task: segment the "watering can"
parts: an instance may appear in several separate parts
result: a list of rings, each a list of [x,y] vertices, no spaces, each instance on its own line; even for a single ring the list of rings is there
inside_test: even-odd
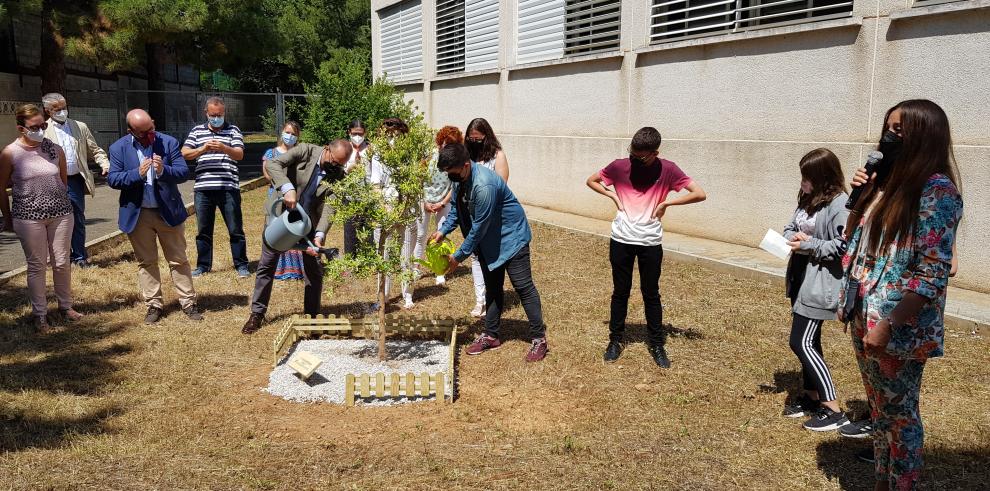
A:
[[[282,252],[290,250],[304,250],[311,248],[326,256],[330,261],[338,255],[338,250],[334,248],[324,248],[316,247],[307,237],[312,229],[312,221],[301,205],[290,209],[285,209],[281,214],[277,214],[278,205],[285,200],[278,198],[272,204],[269,210],[269,219],[263,234],[263,239],[266,245],[275,251]]]

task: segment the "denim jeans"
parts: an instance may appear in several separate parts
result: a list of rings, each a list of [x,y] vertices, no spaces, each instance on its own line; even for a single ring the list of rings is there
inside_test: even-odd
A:
[[[663,250],[661,245],[652,246],[632,245],[610,240],[610,262],[612,267],[613,289],[610,310],[610,341],[621,342],[625,331],[625,324],[632,281],[634,261],[639,260],[640,288],[643,297],[649,341],[653,345],[662,345],[665,341],[662,329],[662,308],[659,284],[662,266]]]
[[[85,199],[87,190],[85,177],[80,174],[68,176],[68,194],[73,210],[73,230],[71,240],[71,246],[70,261],[74,263],[88,260],[88,256],[85,245],[86,241],[85,219]]]
[[[197,219],[198,230],[196,238],[197,254],[197,268],[206,271],[212,270],[213,252],[213,235],[216,212],[218,208],[227,227],[230,240],[230,248],[235,269],[248,267],[245,238],[241,208],[241,195],[240,190],[204,190],[194,192],[194,200]]]
[[[529,321],[530,336],[535,339],[545,336],[546,327],[543,320],[541,300],[532,278],[529,244],[527,244],[513,257],[497,268],[490,270],[482,257],[481,263],[485,281],[487,314],[485,320],[485,334],[498,339],[501,316],[504,307],[504,280],[507,273],[511,283],[519,298]]]

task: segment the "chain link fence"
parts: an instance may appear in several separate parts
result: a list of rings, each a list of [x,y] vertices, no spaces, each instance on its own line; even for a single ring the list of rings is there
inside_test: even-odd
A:
[[[206,121],[205,108],[206,101],[213,96],[221,97],[225,102],[226,113],[225,120],[240,128],[249,140],[263,141],[262,135],[275,136],[287,119],[299,120],[303,116],[306,94],[189,91],[115,90],[67,90],[65,94],[72,118],[84,122],[89,126],[100,145],[105,148],[126,133],[125,115],[133,108],[143,108],[150,111],[155,118],[156,130],[174,137],[182,142],[193,127]]]
[[[301,94],[191,91],[167,90],[67,90],[64,94],[72,118],[87,124],[101,147],[105,149],[127,132],[125,117],[128,111],[135,108],[147,109],[155,119],[156,131],[172,136],[182,144],[193,127],[206,122],[205,106],[208,99],[214,96],[221,97],[225,103],[225,121],[238,126],[245,136],[245,155],[239,165],[241,180],[261,175],[262,156],[267,149],[275,145],[277,135],[286,120],[293,119],[298,121],[303,117],[307,95]]]

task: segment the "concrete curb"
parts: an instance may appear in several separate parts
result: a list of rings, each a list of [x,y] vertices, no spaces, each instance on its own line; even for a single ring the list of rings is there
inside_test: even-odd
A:
[[[87,242],[86,245],[87,251],[92,255],[114,247],[127,240],[127,236],[122,231],[118,230],[111,233]],[[267,185],[267,180],[263,177],[259,177],[240,184],[240,189],[242,193],[257,189]],[[1,285],[18,276],[26,273],[26,265],[7,272],[0,275],[0,285]],[[195,207],[193,201],[185,204],[188,215],[195,215]]]
[[[767,271],[673,249],[664,248],[664,258],[681,263],[698,264],[715,271],[750,280],[784,286],[784,276],[774,271]],[[955,330],[974,333],[981,329],[990,329],[990,322],[959,314],[946,311],[944,315],[945,327]],[[530,221],[571,231],[609,239],[609,235],[557,224],[549,221],[531,218]]]

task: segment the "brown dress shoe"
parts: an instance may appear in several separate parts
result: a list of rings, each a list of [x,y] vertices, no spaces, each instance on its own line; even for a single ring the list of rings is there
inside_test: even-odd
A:
[[[34,316],[34,326],[37,333],[42,334],[47,334],[51,332],[51,329],[48,323],[47,316],[44,315],[40,316]]]
[[[248,320],[247,320],[242,328],[242,334],[252,334],[261,329],[264,318],[263,314],[251,313]]]

